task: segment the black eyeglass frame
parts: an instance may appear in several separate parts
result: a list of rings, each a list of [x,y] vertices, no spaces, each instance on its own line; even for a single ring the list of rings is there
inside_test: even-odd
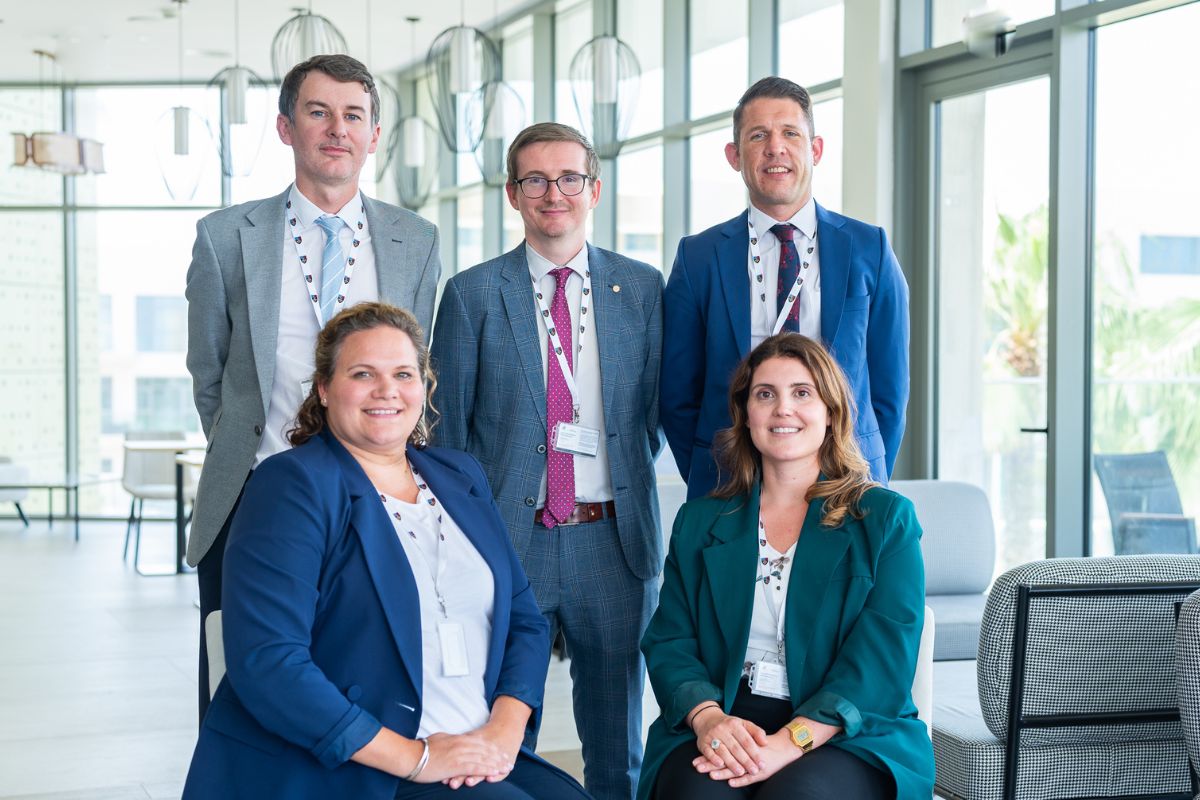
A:
[[[551,183],[556,186],[560,194],[567,197],[573,197],[583,193],[586,188],[588,181],[593,181],[595,177],[582,173],[568,173],[552,179],[539,175],[530,176],[512,181],[527,199],[539,199],[548,194]],[[579,191],[571,193],[564,190],[563,185],[558,182],[566,178],[583,178]],[[546,181],[545,190],[541,194],[530,195],[526,189],[526,183],[535,180]]]

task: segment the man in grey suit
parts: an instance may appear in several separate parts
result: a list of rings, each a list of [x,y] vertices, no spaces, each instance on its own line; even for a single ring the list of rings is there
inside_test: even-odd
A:
[[[203,621],[220,606],[222,560],[229,524],[251,470],[263,459],[288,447],[286,437],[312,374],[315,337],[325,321],[343,307],[367,300],[383,300],[412,310],[427,330],[431,321],[440,265],[436,227],[410,212],[363,196],[359,190],[359,176],[369,154],[375,151],[380,134],[378,90],[364,65],[346,55],[319,55],[294,67],[281,84],[277,130],[282,142],[293,149],[296,182],[279,196],[230,207],[206,216],[199,223],[187,283],[189,335],[187,362],[193,381],[195,403],[208,441],[187,551],[188,563],[197,567],[201,609],[199,701],[201,721],[208,705],[207,657]]]
[[[582,741],[586,789],[601,800],[629,800],[634,796],[642,755],[641,705],[644,669],[637,645],[656,603],[662,553],[654,462],[663,445],[657,409],[662,332],[662,275],[653,267],[586,244],[586,220],[600,198],[599,161],[588,139],[567,126],[541,122],[518,134],[508,152],[508,199],[524,221],[525,241],[513,251],[450,278],[441,301],[431,350],[439,382],[434,401],[442,413],[434,442],[473,453],[484,466],[496,501],[553,635],[562,630],[571,660],[575,720]]]

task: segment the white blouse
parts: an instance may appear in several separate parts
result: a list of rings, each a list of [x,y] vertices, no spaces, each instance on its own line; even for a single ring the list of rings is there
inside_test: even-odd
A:
[[[754,600],[750,630],[744,662],[743,674],[748,675],[752,664],[762,660],[786,665],[786,660],[778,653],[777,642],[780,618],[784,611],[796,549],[796,542],[783,554],[770,545],[760,527],[759,542],[759,561],[754,593]],[[767,565],[762,563],[763,558],[768,560]]]

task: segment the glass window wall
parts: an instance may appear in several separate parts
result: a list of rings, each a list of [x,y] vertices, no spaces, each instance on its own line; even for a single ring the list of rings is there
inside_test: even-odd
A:
[[[844,6],[841,0],[779,0],[778,7],[779,22],[778,33],[778,74],[805,86],[811,86],[839,78],[843,71],[844,35]]]
[[[689,3],[690,95],[690,118],[700,119],[726,109],[732,109],[748,85],[749,63],[748,18],[748,0],[693,0]]]

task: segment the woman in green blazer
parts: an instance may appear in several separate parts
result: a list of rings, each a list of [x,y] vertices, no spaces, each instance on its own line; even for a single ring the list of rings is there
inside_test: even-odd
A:
[[[873,483],[853,435],[853,411],[844,376],[823,346],[797,334],[782,333],[765,340],[739,365],[730,388],[731,427],[717,435],[723,473],[730,477],[712,496],[687,503],[676,518],[659,604],[641,644],[661,713],[650,730],[637,798],[748,798],[927,799],[933,794],[933,746],[912,702],[911,691],[924,616],[924,578],[919,526],[910,501]]]

